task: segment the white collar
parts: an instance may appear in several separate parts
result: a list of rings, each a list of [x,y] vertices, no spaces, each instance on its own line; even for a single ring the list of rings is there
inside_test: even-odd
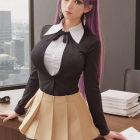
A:
[[[78,23],[78,25],[71,28],[64,32],[68,32],[69,31],[73,39],[78,43],[79,43],[84,33],[84,29],[82,24],[81,21],[79,25]],[[61,29],[64,31],[63,25],[65,18],[63,18],[60,23],[52,26],[50,28],[44,35],[46,35],[53,34],[57,32]]]

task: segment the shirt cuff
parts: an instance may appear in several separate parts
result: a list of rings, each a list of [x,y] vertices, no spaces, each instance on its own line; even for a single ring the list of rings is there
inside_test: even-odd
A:
[[[21,108],[17,105],[14,110],[17,114],[22,115],[26,114],[25,113],[25,109],[23,108]]]
[[[100,133],[101,137],[102,136],[108,135],[110,131],[107,125],[106,127],[99,129],[98,129]]]

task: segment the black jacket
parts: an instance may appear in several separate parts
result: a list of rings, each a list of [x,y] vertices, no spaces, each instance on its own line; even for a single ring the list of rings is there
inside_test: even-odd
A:
[[[48,30],[52,25],[45,25],[42,29],[40,36],[40,40],[35,46],[31,52],[31,59],[34,65],[31,72],[23,95],[21,101],[20,99],[18,103],[14,110],[17,113],[21,115],[25,113],[25,112],[24,108],[26,104],[34,95],[38,89],[39,87],[43,92],[56,96],[61,96],[73,94],[79,91],[78,84],[80,76],[83,70],[84,70],[84,77],[85,91],[88,104],[95,125],[98,129],[100,132],[102,136],[108,134],[109,130],[103,113],[101,95],[99,87],[98,78],[98,73],[97,75],[99,59],[101,47],[101,43],[99,38],[95,35],[85,30],[84,29],[84,34],[79,44],[76,43],[73,39],[69,33],[68,34],[68,42],[64,51],[59,71],[56,75],[52,76],[48,73],[44,65],[44,54],[47,47],[51,42],[53,39],[54,35],[55,34],[43,36]],[[56,36],[58,34],[56,33],[55,33]]]

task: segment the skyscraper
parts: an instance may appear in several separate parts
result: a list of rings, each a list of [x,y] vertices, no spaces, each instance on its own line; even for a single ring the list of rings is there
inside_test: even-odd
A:
[[[8,42],[11,41],[12,36],[11,27],[11,11],[0,11],[0,54],[3,54],[4,52],[4,42]]]

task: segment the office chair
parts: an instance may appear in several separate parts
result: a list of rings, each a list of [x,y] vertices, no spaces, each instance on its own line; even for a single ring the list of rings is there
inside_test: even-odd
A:
[[[136,93],[140,93],[140,70],[137,70],[128,68],[125,73],[124,82],[124,91],[132,92]],[[139,95],[138,102],[140,102],[140,97]]]

